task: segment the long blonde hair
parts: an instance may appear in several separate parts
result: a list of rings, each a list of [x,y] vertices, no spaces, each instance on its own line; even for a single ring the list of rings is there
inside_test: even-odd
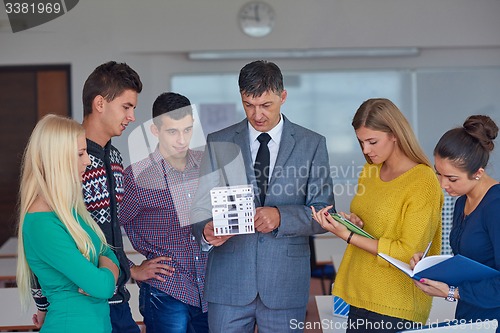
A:
[[[83,127],[74,120],[54,115],[47,115],[38,122],[33,131],[23,155],[19,196],[18,244],[17,283],[23,308],[27,308],[31,299],[31,290],[34,276],[27,262],[24,250],[23,231],[23,225],[25,216],[32,205],[38,197],[42,198],[65,226],[74,240],[80,252],[87,258],[102,252],[103,248],[96,252],[89,236],[78,222],[77,215],[96,232],[102,243],[106,244],[105,236],[88,212],[83,200],[81,176],[78,170],[78,146],[77,141],[80,136],[85,134]]]
[[[352,121],[352,127],[356,130],[362,127],[391,134],[396,138],[398,146],[405,155],[413,161],[420,164],[424,164],[432,167],[431,163],[418,142],[414,133],[409,123],[396,105],[388,99],[382,98],[369,99],[362,103],[358,109]],[[366,161],[372,165],[371,159],[365,154]]]

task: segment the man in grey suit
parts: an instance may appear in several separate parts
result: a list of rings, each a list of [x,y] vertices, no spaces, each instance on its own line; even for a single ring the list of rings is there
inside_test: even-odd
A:
[[[198,191],[192,207],[191,215],[194,233],[206,250],[210,251],[206,272],[205,297],[208,302],[209,327],[212,333],[224,332],[253,333],[257,324],[259,332],[281,333],[303,331],[298,328],[304,321],[309,292],[310,272],[310,253],[308,239],[310,235],[324,231],[311,217],[311,205],[318,209],[334,203],[332,181],[329,174],[328,154],[324,137],[289,121],[280,110],[287,97],[280,68],[275,64],[265,61],[255,61],[244,66],[240,71],[239,86],[246,119],[225,129],[208,135],[206,151],[202,164]],[[209,191],[213,186],[252,184],[254,188],[256,208],[254,219],[255,233],[242,235],[214,236]]]

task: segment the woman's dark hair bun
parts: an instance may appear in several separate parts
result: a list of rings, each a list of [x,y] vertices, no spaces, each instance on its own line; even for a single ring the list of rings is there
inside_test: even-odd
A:
[[[494,141],[498,134],[498,127],[495,123],[489,116],[483,115],[474,115],[467,118],[464,123],[463,127],[468,134],[473,137],[477,139],[482,146],[486,151],[491,152],[494,148]]]

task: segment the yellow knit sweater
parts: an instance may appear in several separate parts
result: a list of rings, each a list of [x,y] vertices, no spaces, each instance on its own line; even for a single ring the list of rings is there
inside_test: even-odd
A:
[[[424,250],[429,242],[433,241],[429,255],[438,254],[441,247],[441,211],[443,203],[443,194],[436,176],[431,168],[423,164],[419,164],[395,179],[387,182],[382,181],[379,176],[381,165],[366,164],[359,178],[357,193],[351,204],[351,211],[359,216],[364,222],[364,229],[378,240],[378,251],[408,263],[414,253]],[[347,247],[336,277],[333,294],[342,298],[351,305],[385,315],[396,317],[418,322],[425,322],[429,315],[432,299],[417,288],[409,277],[379,257],[369,253],[351,244]]]

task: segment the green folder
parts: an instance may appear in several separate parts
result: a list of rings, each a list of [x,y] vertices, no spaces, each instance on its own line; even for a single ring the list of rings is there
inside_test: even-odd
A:
[[[347,227],[347,229],[357,234],[367,238],[374,239],[376,238],[374,237],[368,233],[340,215],[336,213],[331,213],[331,215],[333,219]]]

